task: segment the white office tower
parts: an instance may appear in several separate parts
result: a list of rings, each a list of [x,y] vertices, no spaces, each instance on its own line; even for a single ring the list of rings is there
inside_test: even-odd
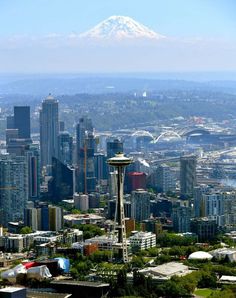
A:
[[[155,234],[151,232],[136,232],[129,238],[130,242],[131,248],[134,249],[142,250],[147,249],[154,247],[156,247],[156,234]]]
[[[76,208],[82,211],[87,211],[89,208],[89,197],[88,195],[75,193],[74,196],[74,202],[75,208]]]
[[[1,215],[0,220],[0,224],[6,226],[9,221],[16,221],[23,220],[24,214],[24,209],[26,206],[28,198],[28,171],[26,158],[22,156],[0,155],[0,213]]]
[[[52,163],[52,157],[57,157],[58,149],[59,122],[58,109],[58,102],[53,96],[49,95],[42,103],[42,107],[40,111],[40,140],[41,162],[41,168],[46,167],[49,175]]]
[[[135,219],[136,221],[140,222],[149,218],[150,216],[150,194],[146,191],[142,189],[138,189],[134,191],[133,191],[131,195],[131,217]]]

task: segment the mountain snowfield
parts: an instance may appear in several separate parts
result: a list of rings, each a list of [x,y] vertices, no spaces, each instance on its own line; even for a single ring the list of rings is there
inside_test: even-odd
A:
[[[80,34],[80,37],[92,40],[114,40],[119,41],[125,39],[147,39],[158,40],[166,37],[157,33],[140,23],[129,17],[125,16],[111,16],[98,24],[87,32]]]

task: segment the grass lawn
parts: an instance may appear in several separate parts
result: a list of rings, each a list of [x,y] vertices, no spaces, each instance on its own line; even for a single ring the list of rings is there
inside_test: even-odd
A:
[[[219,292],[219,290],[214,290],[207,288],[203,288],[205,289],[198,289],[194,291],[194,294],[200,297],[206,298],[210,296],[211,294],[215,292]]]

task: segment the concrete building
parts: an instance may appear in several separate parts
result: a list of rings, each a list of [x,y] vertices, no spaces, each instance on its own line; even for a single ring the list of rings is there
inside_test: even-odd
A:
[[[140,222],[150,217],[150,194],[146,191],[142,189],[138,189],[138,190],[132,192],[131,197],[131,217],[135,219],[136,221]]]
[[[192,212],[191,207],[187,206],[179,205],[180,206],[175,206],[172,211],[172,215],[173,227],[174,231],[178,233],[183,233],[190,232],[190,221],[192,216]]]
[[[63,227],[63,212],[62,208],[54,206],[49,205],[49,230],[52,231],[58,231],[62,229]]]
[[[114,198],[112,197],[116,196],[117,192],[117,186],[116,177],[116,173],[114,172],[110,172],[109,175],[109,190],[110,198]]]
[[[224,203],[225,197],[223,193],[212,193],[210,194],[203,194],[202,197],[202,209],[203,213],[202,215],[203,217],[207,217],[215,220],[218,226],[223,226],[224,224]]]
[[[158,167],[156,170],[156,185],[157,191],[165,193],[169,191],[171,191],[175,190],[175,183],[173,175],[171,171],[170,167],[165,164],[163,164],[159,166]]]
[[[198,241],[202,242],[203,241],[208,241],[212,239],[216,236],[217,230],[217,225],[215,220],[206,218],[197,218],[191,220],[191,232],[196,234],[198,237]]]
[[[221,248],[211,251],[210,252],[211,255],[217,259],[220,260],[228,259],[228,261],[232,262],[236,262],[236,249],[234,248]]]
[[[67,214],[69,215],[64,215],[64,221],[68,226],[72,227],[73,225],[88,224],[100,225],[104,223],[105,219],[104,217],[94,214]]]
[[[89,197],[88,195],[75,193],[74,196],[74,204],[76,208],[82,211],[87,211],[89,208]]]
[[[46,203],[40,203],[37,205],[36,203],[34,208],[26,208],[24,211],[24,222],[25,226],[29,226],[30,227],[35,231],[39,230],[44,231],[58,231],[62,229],[63,227],[63,209],[59,207],[51,205],[49,205]]]
[[[114,244],[115,245],[117,243],[117,239],[111,236],[101,235],[103,236],[98,236],[88,239],[85,240],[85,245],[92,244],[97,244],[99,250],[107,250],[111,251]]]
[[[9,221],[18,221],[23,219],[24,211],[28,198],[28,171],[27,162],[25,157],[17,156],[4,155],[0,155],[0,208],[2,215],[0,219],[0,224],[6,226]]]
[[[155,234],[151,232],[137,232],[130,236],[129,239],[130,245],[133,250],[144,250],[149,248],[156,247],[156,234]]]
[[[181,263],[175,262],[170,262],[154,267],[147,268],[140,270],[139,271],[139,272],[147,276],[150,276],[154,279],[152,280],[163,281],[168,280],[172,277],[174,276],[178,276],[180,277],[188,274],[192,272],[187,266]]]

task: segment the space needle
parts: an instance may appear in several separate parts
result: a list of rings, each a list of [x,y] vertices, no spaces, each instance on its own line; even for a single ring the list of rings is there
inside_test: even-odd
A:
[[[126,229],[125,225],[124,206],[123,200],[124,182],[124,173],[125,167],[132,163],[132,159],[127,157],[125,157],[123,153],[118,153],[115,155],[116,156],[111,158],[107,161],[109,165],[115,167],[117,171],[116,174],[117,187],[116,210],[115,215],[114,234],[117,230],[118,234],[118,241],[114,246],[114,248],[117,248],[118,252],[118,260],[124,263],[128,263],[128,254],[126,238]]]

